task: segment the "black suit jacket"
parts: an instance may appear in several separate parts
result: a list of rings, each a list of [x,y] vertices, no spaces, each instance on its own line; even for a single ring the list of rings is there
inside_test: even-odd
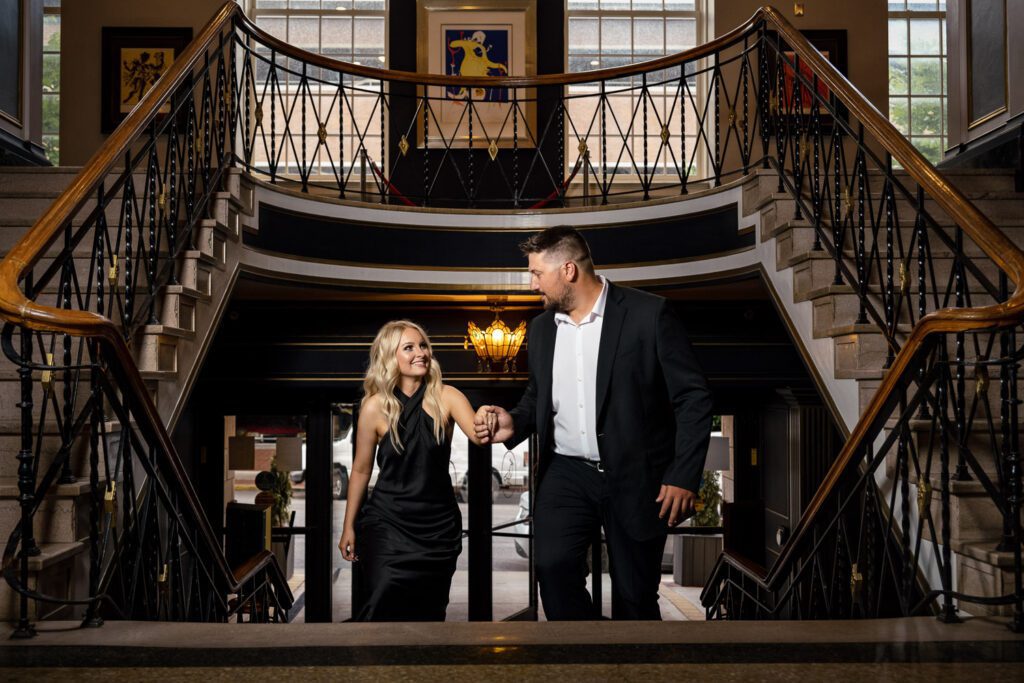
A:
[[[600,456],[605,468],[613,513],[634,539],[649,539],[666,530],[666,521],[658,518],[660,507],[655,501],[663,483],[698,492],[710,436],[712,398],[680,320],[664,298],[632,289],[609,284],[599,347],[596,381],[597,438]],[[511,411],[515,435],[506,443],[511,447],[537,432],[541,446],[538,479],[542,478],[553,452],[552,368],[556,331],[553,311],[546,311],[531,321],[528,333],[529,384],[517,407]]]

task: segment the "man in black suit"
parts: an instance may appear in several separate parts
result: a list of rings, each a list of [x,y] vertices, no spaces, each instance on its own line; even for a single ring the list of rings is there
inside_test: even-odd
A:
[[[557,226],[536,234],[519,246],[528,257],[532,289],[540,294],[545,311],[531,322],[528,335],[530,379],[521,401],[510,413],[497,406],[481,406],[476,417],[477,435],[486,441],[504,442],[511,447],[536,432],[540,443],[538,485],[534,508],[535,562],[545,613],[549,620],[591,619],[594,605],[586,589],[586,553],[600,525],[605,529],[612,583],[612,618],[659,620],[658,593],[661,560],[669,526],[674,526],[693,512],[710,436],[712,399],[681,322],[664,298],[614,285],[596,274],[588,246],[578,230]]]

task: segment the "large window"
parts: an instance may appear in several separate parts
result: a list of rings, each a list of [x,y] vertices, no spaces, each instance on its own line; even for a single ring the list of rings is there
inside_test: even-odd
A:
[[[386,0],[254,0],[251,14],[256,24],[269,33],[296,47],[347,62],[378,67],[386,67]],[[367,125],[370,120],[376,121],[379,82],[345,77],[344,102],[339,99],[338,76],[334,73],[313,69],[307,72],[310,92],[301,91],[306,104],[306,146],[308,157],[313,162],[313,174],[330,174],[338,164],[339,150],[344,149],[344,166],[351,167],[361,140],[373,158],[378,158],[381,142],[379,124]],[[299,97],[301,76],[278,70],[278,79],[281,90],[274,125],[279,134],[285,129],[286,111],[290,120],[291,140],[276,150],[279,173],[298,174],[301,151],[301,99],[294,113],[291,106]],[[266,168],[269,164],[269,151],[256,140],[255,165]],[[269,68],[264,62],[256,70],[258,89],[262,89]],[[277,65],[301,72],[301,64],[277,57]],[[326,135],[322,144],[318,135],[321,124]],[[260,55],[268,59],[269,52],[261,49]],[[265,118],[262,125],[267,126],[271,123]],[[343,117],[339,117],[339,110],[343,107]]]
[[[61,27],[60,0],[44,0],[43,35],[42,114],[42,143],[48,160],[54,165],[59,165],[60,91],[60,67]]]
[[[701,14],[702,0],[567,0],[567,71],[574,72],[616,67],[676,53],[696,46],[705,39]],[[633,111],[640,96],[641,78],[616,80],[605,87],[611,91],[621,90],[620,95],[610,94],[604,116],[608,150],[604,154],[605,171],[620,169],[625,179],[634,162],[642,170],[643,129],[639,124],[630,126]],[[659,78],[651,76],[648,82],[653,110],[648,119],[655,133],[648,137],[649,153],[647,169],[659,173],[676,173],[677,164],[683,168],[683,140],[676,78],[664,85],[657,85]],[[567,136],[567,157],[570,167],[574,162],[579,139],[590,137],[591,163],[598,169],[603,161],[596,157],[600,118],[597,84],[584,84],[570,87],[568,105]],[[695,107],[688,101],[685,110],[685,162],[694,170],[701,155],[694,155],[698,131]],[[658,139],[656,131],[666,124],[669,136],[664,150],[650,141]],[[690,79],[692,95],[699,106],[703,101],[696,88],[696,79]],[[671,73],[662,78],[674,78]]]
[[[889,113],[892,122],[926,158],[935,163],[941,160],[946,136],[947,107],[946,40],[946,0],[889,0],[888,42],[889,62]]]

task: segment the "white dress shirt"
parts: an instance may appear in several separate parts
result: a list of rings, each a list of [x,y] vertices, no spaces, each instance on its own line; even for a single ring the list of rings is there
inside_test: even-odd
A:
[[[598,461],[599,457],[596,429],[596,374],[601,332],[608,289],[607,280],[601,276],[602,290],[591,311],[577,324],[565,313],[555,313],[556,336],[552,372],[552,403],[554,414],[554,443],[556,453]]]

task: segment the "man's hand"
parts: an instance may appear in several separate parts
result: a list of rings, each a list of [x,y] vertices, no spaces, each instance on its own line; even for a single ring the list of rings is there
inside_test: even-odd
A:
[[[513,423],[511,415],[504,409],[499,406],[485,405],[479,408],[474,419],[476,437],[484,444],[500,443],[512,437],[513,433]]]
[[[695,493],[683,488],[671,485],[663,484],[655,502],[661,503],[659,518],[667,518],[669,527],[676,526],[694,511],[697,497]]]

